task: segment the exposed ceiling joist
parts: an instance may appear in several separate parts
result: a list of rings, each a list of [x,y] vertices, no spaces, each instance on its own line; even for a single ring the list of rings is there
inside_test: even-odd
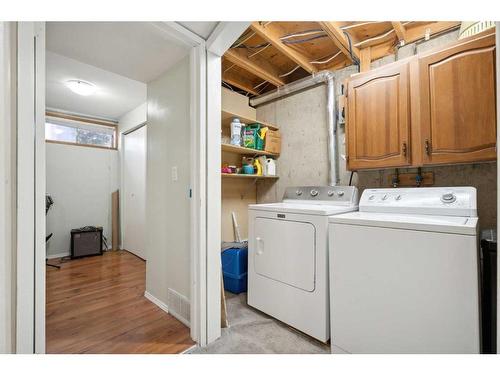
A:
[[[456,27],[460,26],[460,22],[447,22],[442,21],[426,24],[411,28],[407,27],[406,28],[405,44],[408,44],[424,39],[428,29],[429,32],[428,35],[431,36],[437,33],[441,33]],[[375,45],[371,47],[371,57],[372,61],[376,60],[390,54],[394,54],[394,45],[389,43],[380,43],[382,44]]]
[[[227,71],[222,74],[222,80],[227,83],[238,88],[254,95],[259,95],[258,91],[253,88],[254,85],[252,81],[246,77],[236,74],[230,70]]]
[[[456,27],[460,26],[461,22],[451,21],[441,21],[439,22],[435,22],[428,24],[412,28],[407,28],[406,33],[407,38],[406,43],[410,43],[424,38],[426,33],[427,29],[429,30],[429,35],[431,35],[445,31],[450,29]]]
[[[404,25],[399,21],[394,21],[392,22],[391,22],[393,27],[395,31],[399,41],[402,41],[406,43],[406,38],[407,40],[406,34],[406,30]]]
[[[254,56],[250,59],[245,50],[239,50],[235,48],[227,51],[224,56],[228,61],[265,80],[275,86],[280,86],[285,85],[286,82],[280,78],[277,69],[270,64],[264,59],[260,58],[258,55]]]
[[[368,48],[361,49],[360,52],[360,71],[363,72],[368,71],[370,70],[371,62],[371,47],[366,47]]]
[[[307,72],[312,73],[317,72],[317,68],[309,62],[309,58],[300,53],[296,50],[288,46],[281,41],[279,33],[271,26],[266,26],[258,22],[252,22],[251,29],[258,35],[265,40],[270,43],[280,52],[286,56],[307,71]]]
[[[352,45],[350,50],[349,46],[349,42],[337,22],[326,21],[328,22],[319,22],[320,26],[327,34],[330,38],[341,51],[352,61],[352,59],[350,51],[352,51],[353,56],[357,59],[359,59],[359,49],[353,46]]]

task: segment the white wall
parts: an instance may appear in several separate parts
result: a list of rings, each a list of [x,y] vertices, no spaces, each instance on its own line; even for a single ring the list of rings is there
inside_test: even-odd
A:
[[[47,233],[54,233],[46,248],[49,257],[58,254],[70,254],[70,229],[86,226],[103,226],[105,235],[108,240],[108,244],[111,248],[111,193],[118,188],[118,154],[116,150],[110,150],[79,146],[50,143],[46,143],[46,174],[47,192],[52,196],[54,203],[47,216]]]
[[[118,131],[120,134],[125,132],[133,128],[146,122],[147,120],[147,102],[145,102],[128,112],[121,116],[119,120],[119,124]]]
[[[148,116],[146,209],[146,248],[148,256],[146,267],[146,291],[167,305],[167,289],[171,288],[189,299],[190,295],[190,201],[189,197],[190,177],[190,69],[189,57],[186,57],[160,77],[148,84]],[[172,167],[177,167],[178,181],[172,181]]]

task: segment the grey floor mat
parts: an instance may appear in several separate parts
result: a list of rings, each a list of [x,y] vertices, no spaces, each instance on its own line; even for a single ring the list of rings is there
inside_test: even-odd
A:
[[[230,327],[223,329],[221,337],[211,344],[203,348],[197,347],[187,353],[192,354],[305,354],[330,354],[330,347],[305,335],[282,323],[246,305],[246,293],[236,295],[226,292],[226,300]]]

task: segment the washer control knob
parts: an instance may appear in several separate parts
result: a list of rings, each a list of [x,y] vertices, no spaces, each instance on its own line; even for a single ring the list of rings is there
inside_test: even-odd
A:
[[[375,195],[370,195],[369,198],[370,201],[373,201],[375,199]]]
[[[387,198],[388,197],[387,194],[384,194],[382,198],[383,201],[384,199],[384,202]]]
[[[302,191],[300,190],[296,190],[296,194],[297,196],[301,196],[302,195]]]
[[[441,201],[444,203],[452,203],[456,201],[456,197],[454,193],[452,192],[446,192],[448,193],[444,193],[441,197]]]
[[[344,191],[340,191],[337,193],[339,197],[345,196],[344,195]]]
[[[400,199],[401,201],[401,197],[402,198],[400,194],[398,194],[395,198],[395,200],[399,201]]]
[[[333,190],[329,190],[327,194],[328,194],[329,197],[332,197],[334,195],[334,191]]]
[[[310,195],[314,197],[316,197],[318,194],[319,193],[318,190],[314,189],[310,191]]]

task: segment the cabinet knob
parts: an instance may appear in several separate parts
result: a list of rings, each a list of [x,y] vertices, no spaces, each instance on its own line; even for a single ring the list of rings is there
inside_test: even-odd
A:
[[[430,147],[430,143],[428,139],[426,139],[425,142],[425,151],[426,155],[430,155],[430,151],[431,151]]]

